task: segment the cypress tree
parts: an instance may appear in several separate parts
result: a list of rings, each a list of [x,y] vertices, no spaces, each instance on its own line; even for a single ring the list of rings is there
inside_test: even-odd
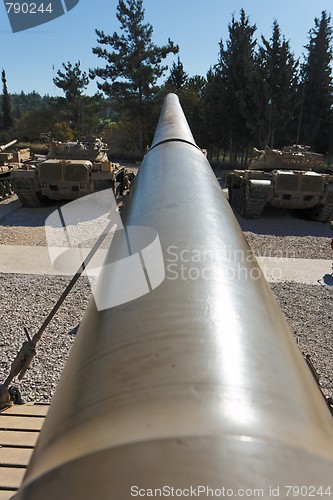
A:
[[[251,24],[243,9],[240,10],[240,21],[235,20],[234,15],[228,27],[229,31],[229,36],[225,49],[222,40],[220,42],[220,55],[218,64],[216,68],[219,82],[221,86],[220,91],[220,104],[219,108],[223,110],[223,120],[225,120],[227,126],[229,138],[230,161],[234,164],[237,162],[237,156],[240,149],[246,147],[249,141],[249,130],[246,124],[246,117],[252,112],[253,104],[253,99],[251,91],[252,87],[252,78],[254,70],[254,54],[256,43],[254,36],[256,30],[256,26]]]
[[[301,142],[309,145],[316,151],[322,153],[327,153],[329,146],[330,119],[332,100],[332,78],[331,73],[332,49],[331,45],[332,37],[331,16],[325,11],[323,11],[320,19],[315,18],[315,27],[309,31],[309,42],[306,47],[307,51],[306,59],[302,69],[302,82],[303,88],[301,93],[302,97],[302,114],[300,117],[300,134]]]
[[[254,111],[252,115],[249,119],[253,129],[256,128],[254,136],[258,141],[260,146],[280,147],[290,141],[288,134],[288,125],[290,125],[294,117],[296,102],[298,79],[298,61],[295,61],[288,42],[281,35],[279,26],[276,19],[273,24],[272,37],[268,40],[262,36],[262,44],[259,48],[256,60],[255,71],[253,81]]]
[[[3,127],[6,131],[7,130],[12,126],[13,122],[11,115],[11,107],[10,100],[7,88],[7,86],[5,70],[2,70],[3,95],[2,103],[3,119]]]

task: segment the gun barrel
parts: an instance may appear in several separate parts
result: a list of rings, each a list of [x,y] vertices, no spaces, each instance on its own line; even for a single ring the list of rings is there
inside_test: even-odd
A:
[[[15,139],[4,145],[1,145],[0,148],[0,152],[2,152],[11,146],[17,143],[17,139]]]
[[[284,498],[288,496],[287,485],[302,485],[310,494],[320,487],[329,487],[332,480],[333,450],[333,427],[330,413],[206,158],[195,144],[176,96],[167,95],[153,143],[142,164],[135,182],[124,225],[154,228],[158,235],[163,256],[165,278],[159,286],[156,277],[162,271],[153,264],[150,250],[142,250],[139,260],[150,291],[129,302],[102,310],[91,300],[63,373],[21,489],[14,499],[63,499],[124,499],[133,496],[154,496],[146,491],[182,492],[185,497],[190,490],[213,497],[211,491],[230,491],[223,496],[244,496],[244,491],[263,491],[258,495],[269,499],[273,487]],[[104,272],[99,278],[104,291],[112,288],[112,276]]]

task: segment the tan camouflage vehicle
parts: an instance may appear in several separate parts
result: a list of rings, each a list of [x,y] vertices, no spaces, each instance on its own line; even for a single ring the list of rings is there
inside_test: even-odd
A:
[[[15,149],[14,151],[11,147],[18,141],[16,139],[8,143],[0,146],[0,201],[10,196],[14,193],[11,181],[10,175],[12,171],[21,167],[24,163],[32,160],[31,152],[29,148]]]
[[[261,151],[255,149],[252,161],[247,170],[235,170],[227,176],[227,184],[230,204],[245,218],[255,218],[260,216],[266,206],[291,209],[305,210],[312,220],[325,221],[332,219],[333,209],[333,175],[326,169],[321,168],[323,161],[323,155],[311,152],[309,146],[294,145],[289,147],[285,147],[281,150],[272,150],[268,147]]]
[[[56,142],[50,136],[44,133],[43,137],[49,148],[49,152],[45,161],[16,170],[12,172],[12,181],[15,193],[25,207],[37,207],[51,200],[73,200],[100,190],[112,188],[116,196],[121,195],[128,187],[134,175],[118,164],[110,162],[107,156],[108,146],[97,137],[84,137],[79,140],[71,142]]]

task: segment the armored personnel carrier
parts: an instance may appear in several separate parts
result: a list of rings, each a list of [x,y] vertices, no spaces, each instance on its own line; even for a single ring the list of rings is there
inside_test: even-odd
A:
[[[15,150],[10,150],[12,145],[16,144],[17,140],[16,139],[8,143],[0,146],[0,201],[10,196],[14,193],[11,181],[10,175],[13,170],[19,168],[26,162],[32,160],[30,149],[28,148],[19,149]],[[10,151],[6,151],[9,149]]]
[[[28,165],[24,168],[12,171],[12,179],[14,190],[23,205],[27,207],[38,207],[52,200],[73,200],[103,189],[112,188],[116,196],[121,195],[128,186],[134,176],[118,164],[110,162],[107,156],[108,146],[96,137],[85,137],[73,142],[58,142],[53,140],[50,135],[44,134],[43,138],[49,148],[49,152],[45,160],[35,165]]]
[[[333,176],[326,168],[326,173],[321,172],[319,167],[323,162],[323,155],[312,152],[308,146],[294,145],[289,147],[285,147],[281,150],[273,150],[268,147],[261,151],[255,149],[253,159],[247,170],[235,170],[228,175],[226,183],[228,188],[230,204],[245,218],[256,218],[260,216],[266,206],[290,209],[304,210],[312,220],[326,221],[333,217]]]

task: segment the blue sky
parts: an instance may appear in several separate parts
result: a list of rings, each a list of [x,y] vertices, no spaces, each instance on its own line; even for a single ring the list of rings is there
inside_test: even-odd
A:
[[[307,33],[314,25],[314,17],[320,17],[322,9],[333,14],[333,0],[281,0],[274,2],[267,0],[144,0],[145,18],[154,28],[153,42],[160,45],[165,44],[169,36],[180,48],[180,58],[190,76],[197,74],[205,76],[209,68],[217,62],[219,39],[227,40],[228,32],[227,26],[234,12],[237,17],[242,6],[252,22],[257,24],[257,39],[262,34],[270,38],[274,18],[278,21],[282,32],[290,41],[291,47],[297,57],[301,55],[307,42]],[[35,90],[41,94],[62,95],[61,90],[55,87],[52,80],[56,70],[61,68],[63,62],[80,60],[82,69],[87,70],[100,64],[100,60],[92,54],[91,48],[97,45],[95,28],[110,34],[120,29],[116,18],[117,0],[81,0],[77,6],[61,17],[36,28],[13,34],[11,30],[4,4],[0,2],[0,40],[1,48],[0,67],[6,70],[8,90],[12,93],[22,91],[29,92]],[[176,57],[171,56],[167,61],[169,68]],[[89,88],[90,93],[97,89],[93,82]]]

